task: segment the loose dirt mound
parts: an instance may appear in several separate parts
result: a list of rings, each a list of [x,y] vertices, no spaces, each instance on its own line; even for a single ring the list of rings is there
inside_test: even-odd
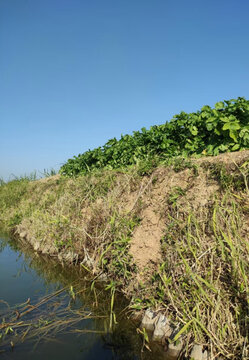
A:
[[[133,257],[136,264],[141,271],[158,263],[160,263],[161,259],[160,239],[162,238],[164,229],[164,222],[159,212],[160,208],[157,203],[152,201],[149,205],[148,203],[147,206],[142,213],[142,219],[140,224],[135,230],[133,234],[131,245],[130,252]]]
[[[131,243],[130,252],[140,272],[139,278],[149,272],[156,270],[161,261],[161,245],[160,241],[164,235],[167,213],[165,213],[168,198],[174,187],[185,188],[187,187],[189,178],[191,175],[188,169],[178,174],[170,169],[161,168],[156,170],[151,176],[148,182],[149,185],[143,195],[141,199],[144,205],[140,215],[141,219],[140,223],[133,232]],[[153,178],[155,183],[153,185]]]
[[[229,169],[234,168],[245,161],[249,158],[249,151],[228,153],[213,157],[206,157],[192,161],[198,167],[198,171],[195,172],[191,166],[179,172],[169,169],[162,168],[158,169],[153,173],[145,186],[146,190],[143,194],[142,199],[144,206],[140,216],[141,220],[139,226],[134,230],[131,242],[130,252],[139,271],[139,280],[149,272],[156,270],[161,262],[161,240],[164,235],[167,221],[168,220],[167,207],[168,202],[173,202],[184,194],[184,198],[182,202],[186,208],[193,209],[197,209],[206,205],[209,201],[211,197],[219,188],[218,182],[209,178],[208,173],[202,167],[205,163],[212,164],[222,164]],[[153,178],[155,183],[153,186]]]

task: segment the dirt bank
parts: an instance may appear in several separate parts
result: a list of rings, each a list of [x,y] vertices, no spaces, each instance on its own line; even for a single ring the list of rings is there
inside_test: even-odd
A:
[[[96,276],[104,275],[116,290],[121,290],[130,300],[133,311],[141,311],[149,307],[162,312],[173,322],[180,324],[184,343],[189,344],[195,342],[204,344],[213,358],[219,354],[226,358],[239,359],[248,349],[247,339],[249,324],[248,299],[249,249],[247,241],[249,222],[248,186],[247,181],[249,157],[249,151],[221,155],[216,157],[187,160],[183,159],[175,159],[155,169],[148,169],[142,172],[139,166],[121,171],[108,171],[95,173],[74,179],[70,179],[58,176],[31,182],[25,180],[1,186],[0,191],[1,224],[15,232],[23,242],[29,242],[37,252],[45,253],[64,261],[72,262],[88,269]]]

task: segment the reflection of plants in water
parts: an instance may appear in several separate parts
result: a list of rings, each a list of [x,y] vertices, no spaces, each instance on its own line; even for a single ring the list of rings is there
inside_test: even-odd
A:
[[[7,240],[4,235],[1,235],[0,233],[0,253],[4,250],[7,245]]]
[[[101,338],[104,344],[104,348],[113,349],[114,359],[134,359],[134,352],[139,353],[141,346],[140,339],[136,336],[135,327],[130,321],[128,330],[126,318],[119,318],[120,322],[115,324],[110,331],[108,326],[109,316],[97,314],[90,309],[86,310],[87,308],[77,305],[77,297],[80,294],[76,290],[79,284],[75,283],[69,287],[63,288],[42,298],[38,303],[31,305],[30,298],[26,302],[11,308],[5,303],[6,307],[4,311],[0,312],[0,352],[6,351],[14,348],[25,341],[34,343],[36,348],[41,341],[47,341],[57,336],[61,333],[72,333],[80,335],[91,332],[93,333],[102,334]],[[89,328],[89,321],[94,322],[94,326]],[[69,298],[67,292],[71,294],[72,298]]]
[[[0,312],[0,344],[2,348],[1,352],[8,349],[10,343],[12,348],[24,341],[35,341],[37,346],[40,341],[42,341],[55,336],[62,332],[73,331],[77,332],[77,327],[80,327],[84,325],[84,320],[95,319],[98,317],[89,310],[81,309],[83,308],[75,309],[71,306],[71,300],[67,295],[68,288],[63,288],[42,298],[38,303],[31,305],[30,298],[24,303],[11,308],[5,301],[4,305],[6,305],[5,309]],[[89,332],[88,328],[85,332]],[[89,331],[95,332],[93,329]]]
[[[147,347],[148,343],[144,344],[143,336],[138,336],[137,332],[133,330],[136,329],[130,320],[129,323],[125,322],[120,321],[120,319],[111,332],[102,335],[101,337],[104,343],[104,347],[108,349],[112,350],[112,359],[115,360],[149,360],[153,359],[162,360],[166,360],[165,354],[162,350],[162,345],[154,343]]]
[[[101,336],[104,343],[104,347],[112,350],[114,359],[122,360],[129,360],[134,359],[134,342],[131,336],[130,335],[132,334],[127,334],[126,331],[122,330],[120,327],[111,333],[105,334]],[[136,344],[140,345],[140,341]]]
[[[0,253],[3,251],[6,246],[6,245],[2,240],[0,243]]]
[[[51,258],[35,254],[30,247],[22,249],[24,257],[22,271],[34,271],[43,278],[48,290],[46,296],[34,302],[33,294],[26,294],[28,299],[26,303],[15,306],[11,308],[6,304],[1,304],[0,311],[0,352],[14,348],[23,341],[38,345],[40,341],[44,342],[61,334],[74,333],[79,335],[90,332],[95,332],[102,335],[102,340],[105,348],[111,348],[116,359],[135,359],[134,354],[139,354],[141,349],[141,338],[135,333],[136,325],[128,320],[123,310],[127,305],[126,300],[118,294],[114,286],[106,286],[97,278],[93,281],[89,274],[73,266],[64,266]],[[20,252],[18,245],[14,241],[8,244],[15,251]],[[110,319],[112,323],[110,328]]]

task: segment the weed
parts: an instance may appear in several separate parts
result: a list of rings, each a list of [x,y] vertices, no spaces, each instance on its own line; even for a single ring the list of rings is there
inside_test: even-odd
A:
[[[204,163],[203,165],[209,172],[209,174],[210,178],[218,182],[222,189],[233,189],[237,191],[242,190],[247,186],[247,182],[248,168],[242,169],[240,169],[239,165],[238,167],[232,170],[228,170],[223,163]]]
[[[28,179],[24,178],[20,179],[13,180],[7,183],[2,183],[0,187],[0,208],[4,210],[13,207],[17,206],[19,202],[23,199],[23,197],[27,192],[29,181]]]
[[[226,357],[240,358],[243,348],[239,347],[234,348],[234,343],[239,342],[244,330],[237,324],[242,322],[244,318],[248,316],[249,286],[249,266],[247,260],[249,249],[247,243],[243,241],[241,233],[242,226],[241,222],[242,210],[240,202],[243,204],[245,194],[241,196],[241,200],[234,198],[230,192],[226,192],[210,206],[203,210],[187,214],[183,208],[176,208],[173,201],[165,238],[162,243],[165,262],[161,265],[160,276],[154,277],[154,287],[158,294],[158,301],[164,305],[168,311],[173,312],[176,320],[183,324],[179,334],[184,331],[190,339],[194,337],[194,341],[204,343],[209,339],[216,348]]]
[[[42,173],[40,174],[44,177],[47,178],[53,176],[54,176],[58,173],[57,172],[55,169],[51,168],[52,169],[44,169]]]
[[[168,200],[168,204],[175,206],[176,206],[178,198],[184,196],[186,192],[187,191],[178,186],[175,186],[170,194],[169,193]]]
[[[8,226],[13,227],[20,224],[23,218],[22,214],[18,212],[17,212],[9,219]]]
[[[114,241],[108,244],[104,251],[102,251],[100,258],[102,265],[108,272],[111,276],[115,276],[116,279],[121,279],[122,283],[131,277],[135,269],[134,265],[132,264],[132,260],[131,256],[128,251],[129,249],[130,236],[134,228],[138,224],[140,220],[137,216],[129,217],[120,217],[116,214],[110,218],[111,231],[111,235]]]
[[[110,290],[111,294],[110,309],[110,318],[109,329],[111,330],[113,326],[113,324],[116,324],[116,316],[114,310],[115,293],[116,289],[116,283],[113,281],[112,281],[106,286],[105,290]]]
[[[182,157],[168,157],[162,161],[162,164],[166,166],[171,166],[175,172],[180,172],[186,169],[193,169],[194,176],[197,176],[198,174],[198,166],[192,160]]]
[[[155,156],[153,157],[149,157],[146,159],[141,160],[137,162],[137,172],[139,176],[151,175],[153,171],[159,164],[159,158]]]

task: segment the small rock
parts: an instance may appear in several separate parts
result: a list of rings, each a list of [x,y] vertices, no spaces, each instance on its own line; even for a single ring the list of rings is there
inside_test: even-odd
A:
[[[40,243],[39,242],[35,242],[33,246],[35,251],[38,251],[40,248]]]
[[[208,360],[208,354],[207,350],[205,350],[202,355],[202,360]]]
[[[26,238],[27,237],[27,233],[24,231],[22,232],[18,235],[22,238]]]
[[[202,345],[194,345],[192,350],[190,354],[190,359],[195,360],[202,360],[203,358],[202,349]]]
[[[141,328],[145,328],[145,329],[150,331],[154,331],[155,322],[156,318],[156,314],[152,311],[149,309],[147,309],[141,323]]]
[[[154,341],[159,341],[159,343],[162,339],[163,338],[167,338],[172,334],[173,330],[170,326],[169,322],[166,317],[162,314],[160,314],[157,318],[155,322],[155,328],[152,339]]]
[[[70,263],[74,263],[72,262],[77,261],[77,254],[72,251],[69,251],[63,254],[65,255],[63,256],[65,261]]]
[[[177,359],[180,354],[183,347],[183,343],[182,339],[180,339],[175,343],[170,343],[168,346],[168,348],[165,354],[166,354],[167,358],[173,359]]]

